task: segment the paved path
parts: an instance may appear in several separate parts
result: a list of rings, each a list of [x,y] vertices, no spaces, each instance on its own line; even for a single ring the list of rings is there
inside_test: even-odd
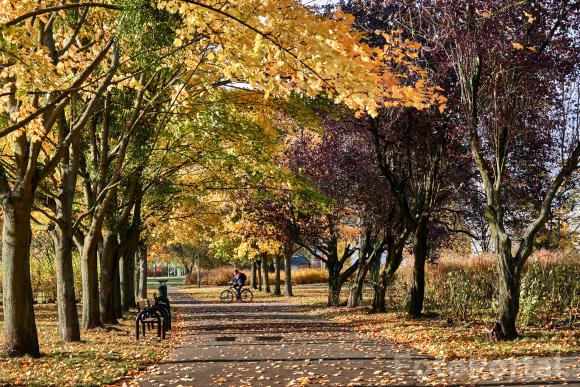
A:
[[[201,304],[184,295],[173,293],[174,305],[185,329],[181,343],[170,357],[137,379],[140,386],[233,386],[344,385],[363,386],[367,385],[474,384],[487,386],[500,385],[535,385],[564,384],[561,379],[578,380],[577,358],[529,359],[480,363],[476,361],[438,361],[429,357],[389,343],[361,337],[352,328],[311,317],[294,304]],[[568,385],[580,385],[570,381]]]

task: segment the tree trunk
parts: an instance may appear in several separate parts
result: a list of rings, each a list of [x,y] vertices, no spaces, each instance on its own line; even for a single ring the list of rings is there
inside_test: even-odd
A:
[[[80,331],[75,291],[72,260],[73,230],[72,214],[73,210],[73,203],[79,166],[79,139],[77,135],[59,164],[59,168],[61,176],[55,201],[55,213],[57,221],[52,232],[55,252],[58,322],[59,338],[63,341],[69,342],[80,341]],[[68,126],[63,115],[59,125],[59,138],[62,143],[68,134]]]
[[[201,269],[199,259],[198,257],[196,260],[195,258],[195,263],[194,263],[196,274],[196,286],[197,288],[201,288]]]
[[[281,296],[281,261],[282,257],[278,255],[276,255],[274,259],[275,271],[274,292],[273,294],[276,296]]]
[[[349,296],[347,304],[347,307],[351,308],[355,308],[359,306],[362,300],[363,293],[364,289],[364,282],[370,266],[368,262],[362,262],[358,267],[355,279],[352,285],[349,290]]]
[[[425,266],[428,250],[427,237],[428,239],[428,230],[427,226],[428,218],[422,218],[415,232],[413,247],[414,258],[413,281],[410,292],[410,298],[408,310],[408,313],[411,317],[416,318],[420,317],[422,313],[424,301],[425,281]]]
[[[139,270],[140,274],[139,291],[139,298],[143,299],[147,299],[147,260],[148,256],[147,255],[147,248],[144,243],[140,243],[139,248]]]
[[[134,257],[134,267],[135,267],[133,280],[134,282],[134,297],[137,301],[140,297],[139,287],[140,285],[140,260],[139,247],[138,247]]]
[[[82,302],[83,306],[82,323],[84,329],[91,329],[102,325],[100,318],[99,303],[98,263],[97,255],[98,237],[95,230],[89,230],[89,232],[85,237],[81,258],[82,286]]]
[[[392,240],[388,241],[387,258],[384,269],[381,271],[379,280],[375,283],[371,313],[382,313],[386,312],[386,292],[392,281],[396,272],[400,266],[403,259],[402,250],[407,237],[404,233],[397,243]]]
[[[369,279],[371,283],[375,283],[379,281],[381,265],[381,258],[379,255],[378,259],[374,259],[370,262],[369,267]]]
[[[287,253],[284,258],[284,262],[285,268],[284,266],[285,274],[285,296],[288,297],[292,297],[293,295],[291,266],[291,262],[292,254]]]
[[[100,261],[100,289],[99,296],[100,318],[101,322],[105,324],[117,324],[115,305],[115,298],[114,293],[115,289],[115,255],[117,248],[117,237],[115,233],[107,231],[103,241],[103,250]]]
[[[258,289],[257,282],[257,265],[256,261],[252,261],[251,272],[250,284],[251,288],[256,289]]]
[[[70,222],[65,221],[65,216],[62,223],[56,224],[52,234],[55,248],[55,255],[57,291],[58,327],[60,340],[68,342],[80,341],[80,331],[76,301],[74,283],[74,279],[72,261],[72,231]]]
[[[371,313],[386,313],[386,291],[388,284],[389,278],[386,266],[380,273],[378,280],[374,283],[373,288],[374,288],[372,306]]]
[[[257,272],[258,286],[258,290],[261,291],[263,290],[263,280],[261,266],[262,268],[262,261],[257,261],[256,264]]]
[[[113,302],[114,314],[117,319],[123,318],[123,311],[121,290],[120,273],[120,262],[121,260],[118,254],[115,254],[114,257],[113,268],[114,272],[113,293]]]
[[[31,208],[33,200],[33,189],[24,187],[18,192],[13,192],[2,199],[3,220],[2,253],[3,277],[4,348],[7,354],[13,356],[29,355],[35,357],[40,356],[33,305],[33,297],[30,274],[30,248],[32,233],[30,223]]]
[[[515,339],[518,335],[516,327],[516,321],[519,310],[520,288],[520,271],[515,263],[510,251],[505,249],[510,248],[511,244],[507,246],[500,246],[496,252],[497,264],[499,275],[499,322],[501,326],[504,340],[510,340]]]
[[[135,268],[136,242],[131,242],[130,246],[125,250],[119,262],[120,282],[121,300],[123,312],[128,312],[130,308],[136,305],[135,299],[134,278]]]
[[[265,258],[263,258],[261,262],[262,264],[262,269],[264,280],[264,289],[266,293],[270,293],[271,291],[270,287],[269,274],[268,266],[267,262]]]
[[[328,287],[328,299],[327,306],[340,306],[340,294],[342,286],[342,282],[340,278],[340,269],[339,265],[334,265],[330,264],[328,272],[329,272]]]

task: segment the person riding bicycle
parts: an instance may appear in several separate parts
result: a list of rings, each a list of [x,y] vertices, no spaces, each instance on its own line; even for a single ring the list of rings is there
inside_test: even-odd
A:
[[[234,272],[234,278],[232,281],[232,286],[236,289],[237,293],[236,292],[236,297],[239,301],[241,298],[241,291],[243,286],[244,286],[247,279],[246,275],[238,270],[239,269],[235,269]]]

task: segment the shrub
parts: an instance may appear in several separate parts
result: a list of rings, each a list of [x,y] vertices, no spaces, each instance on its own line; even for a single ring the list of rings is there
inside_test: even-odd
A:
[[[223,267],[209,270],[203,270],[201,274],[201,286],[225,286],[229,284],[233,278],[233,267]],[[186,277],[186,284],[191,285],[196,285],[196,274],[197,273],[193,272]]]
[[[328,272],[325,270],[315,269],[309,268],[311,269],[300,269],[292,272],[292,284],[307,284],[326,283],[328,280]]]
[[[435,312],[456,321],[470,322],[475,321],[489,322],[496,320],[498,311],[497,301],[497,277],[494,257],[489,254],[462,260],[458,257],[443,257],[439,263],[426,265],[425,312]],[[560,322],[574,323],[577,318],[580,296],[578,261],[576,252],[553,252],[541,250],[533,254],[524,268],[521,280],[519,323],[524,325]],[[397,273],[387,293],[387,302],[389,307],[400,312],[405,312],[412,275],[412,265],[408,261]]]
[[[328,272],[325,270],[309,268],[301,269],[293,270],[291,275],[292,277],[292,284],[297,285],[326,283],[328,280]],[[275,277],[274,273],[269,273],[270,284],[274,283]],[[281,281],[283,282],[285,279],[285,274],[283,270],[281,273]]]

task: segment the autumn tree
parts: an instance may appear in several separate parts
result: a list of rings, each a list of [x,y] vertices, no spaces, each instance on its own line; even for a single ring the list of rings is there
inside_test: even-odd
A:
[[[118,49],[110,32],[103,25],[113,23],[104,7],[97,7],[90,13],[85,10],[80,13],[77,5],[51,6],[44,8],[35,2],[22,1],[14,8],[12,3],[3,3],[1,11],[3,22],[0,60],[2,64],[1,141],[12,150],[3,156],[11,161],[0,168],[0,190],[4,215],[3,232],[3,270],[5,350],[12,355],[29,354],[35,356],[39,355],[30,283],[29,260],[31,234],[30,217],[35,192],[42,181],[53,173],[77,136],[87,123],[95,110],[97,102],[110,83],[118,64]],[[61,330],[62,338],[75,340],[78,333],[70,321],[74,316],[74,308],[67,310],[60,309],[61,316],[68,315],[70,330]],[[59,273],[70,276],[67,253],[59,254]],[[77,92],[89,82],[92,94],[81,103]],[[70,299],[70,285],[65,289],[60,289],[61,300]],[[67,111],[75,113],[73,117],[66,120]],[[68,204],[64,202],[61,211],[68,211]],[[60,137],[53,128],[61,126]]]
[[[467,128],[471,153],[480,175],[485,195],[485,216],[489,225],[497,260],[499,287],[499,321],[504,339],[512,339],[517,336],[516,321],[519,309],[520,280],[523,267],[533,250],[535,237],[547,221],[554,198],[562,185],[577,170],[580,147],[577,137],[572,136],[566,146],[565,157],[554,161],[546,189],[536,193],[542,203],[536,208],[527,210],[531,215],[529,221],[515,228],[507,226],[506,221],[509,217],[510,200],[504,195],[507,181],[522,171],[522,165],[517,163],[522,151],[526,158],[542,157],[558,127],[554,111],[558,111],[560,84],[577,82],[577,55],[572,41],[577,34],[577,16],[574,12],[575,4],[567,2],[515,3],[499,1],[495,2],[470,2],[452,10],[447,8],[441,23],[457,38],[450,51],[450,59],[461,89],[460,114]],[[539,155],[529,152],[534,149],[533,143],[544,142],[547,146],[538,147]],[[488,32],[493,31],[493,39],[489,38]],[[550,162],[550,158],[543,158],[544,162]],[[457,26],[457,15],[461,20]]]

